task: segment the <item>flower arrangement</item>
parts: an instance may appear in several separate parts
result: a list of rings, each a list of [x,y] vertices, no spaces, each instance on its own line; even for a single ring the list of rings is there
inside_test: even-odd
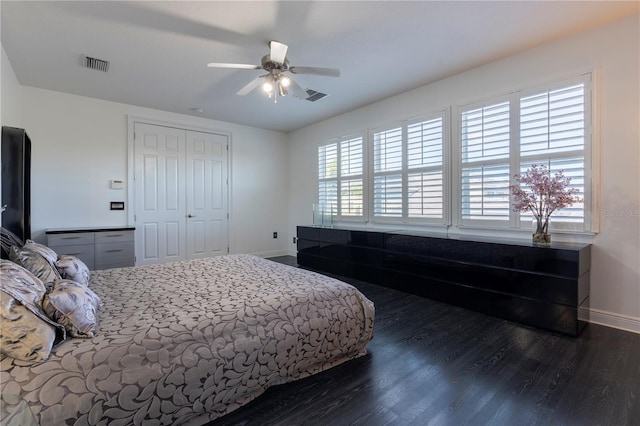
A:
[[[513,210],[517,212],[530,212],[534,215],[536,222],[536,229],[532,236],[533,244],[547,244],[551,242],[549,231],[549,218],[554,211],[570,206],[580,201],[578,188],[569,188],[571,178],[564,176],[563,170],[557,171],[553,177],[546,166],[533,164],[526,172],[514,176],[518,183],[510,187],[514,197]],[[525,191],[520,185],[526,185],[530,191]]]

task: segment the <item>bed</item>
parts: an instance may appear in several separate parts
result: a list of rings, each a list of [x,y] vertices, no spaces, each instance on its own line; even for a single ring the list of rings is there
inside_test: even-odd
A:
[[[219,257],[148,266],[92,271],[90,287],[101,299],[96,330],[92,338],[68,338],[53,349],[47,361],[32,364],[2,355],[0,362],[0,389],[3,394],[17,395],[25,402],[40,425],[122,425],[126,424],[173,425],[207,423],[253,400],[269,387],[305,377],[366,354],[366,344],[373,336],[374,304],[351,285],[319,274],[248,255],[231,255]]]

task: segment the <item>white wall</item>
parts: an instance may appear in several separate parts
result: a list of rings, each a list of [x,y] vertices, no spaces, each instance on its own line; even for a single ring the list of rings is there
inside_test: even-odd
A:
[[[640,82],[640,14],[609,25],[537,48],[442,80],[301,129],[290,134],[289,171],[290,178],[289,229],[290,236],[295,235],[295,226],[311,224],[311,206],[317,196],[316,169],[317,145],[334,137],[407,118],[445,106],[454,106],[514,90],[573,76],[590,69],[596,69],[600,79],[596,105],[599,110],[599,136],[601,143],[601,207],[598,213],[601,223],[600,233],[593,239],[591,278],[591,319],[596,322],[640,332],[640,219],[637,212],[640,207]],[[292,254],[296,248],[289,242],[289,249]]]
[[[2,49],[0,64],[0,78],[1,82],[0,91],[0,121],[3,126],[21,127],[21,115],[22,107],[21,86],[18,80],[4,49]]]
[[[231,181],[231,212],[230,235],[231,251],[235,253],[252,253],[266,256],[286,254],[287,209],[286,205],[287,183],[286,134],[234,124],[100,100],[31,87],[22,86],[22,122],[32,141],[32,237],[44,243],[46,239],[44,232],[47,228],[127,225],[127,211],[109,211],[109,201],[127,201],[127,190],[111,190],[108,185],[111,179],[127,180],[128,127],[127,115],[228,132],[232,134]],[[277,241],[272,238],[272,231],[280,232]]]

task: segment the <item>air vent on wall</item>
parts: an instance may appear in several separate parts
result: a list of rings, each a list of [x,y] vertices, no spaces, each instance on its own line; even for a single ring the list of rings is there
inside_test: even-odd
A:
[[[311,89],[307,89],[306,92],[309,96],[305,99],[312,102],[313,102],[317,101],[329,95],[319,92],[316,91]]]
[[[109,63],[108,61],[91,57],[82,55],[81,60],[83,66],[87,68],[105,72],[107,72],[109,68]]]

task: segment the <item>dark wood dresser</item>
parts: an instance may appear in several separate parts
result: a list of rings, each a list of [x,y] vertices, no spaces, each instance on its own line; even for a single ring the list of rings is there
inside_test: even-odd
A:
[[[523,241],[480,239],[456,239],[443,236],[410,234],[402,232],[382,232],[341,228],[324,228],[297,226],[298,265],[312,269],[337,274],[412,293],[520,323],[574,336],[580,333],[588,321],[591,244],[552,243],[550,247],[539,247]]]

